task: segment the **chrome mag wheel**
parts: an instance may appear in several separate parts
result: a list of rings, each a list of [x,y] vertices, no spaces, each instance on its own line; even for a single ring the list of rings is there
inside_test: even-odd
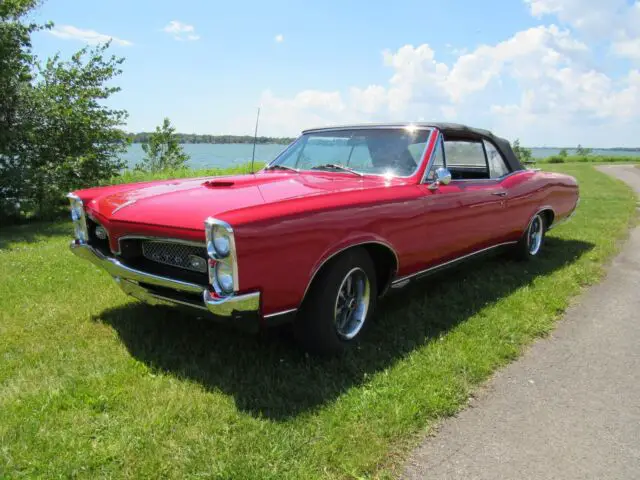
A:
[[[536,215],[532,221],[529,228],[527,242],[528,246],[529,254],[533,256],[537,254],[541,246],[544,233],[544,221],[540,215]]]
[[[338,336],[345,340],[349,340],[355,337],[364,325],[370,302],[370,282],[364,270],[358,267],[350,270],[343,279],[339,288],[335,302],[334,313],[334,323]]]

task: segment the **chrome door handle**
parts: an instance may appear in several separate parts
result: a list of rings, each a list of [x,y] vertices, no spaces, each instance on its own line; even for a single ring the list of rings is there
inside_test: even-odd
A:
[[[507,192],[501,191],[499,192],[491,192],[491,195],[502,197],[503,197],[507,196]]]

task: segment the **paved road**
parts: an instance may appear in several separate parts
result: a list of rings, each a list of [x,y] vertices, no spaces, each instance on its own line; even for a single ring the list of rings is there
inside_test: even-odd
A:
[[[415,451],[406,468],[405,477],[411,479],[640,479],[640,227],[634,229],[622,252],[613,262],[604,281],[588,290],[577,305],[569,309],[564,319],[549,338],[536,342],[523,358],[497,373],[470,407],[456,417],[446,420],[435,437],[430,437]],[[631,166],[608,166],[599,169],[623,180],[640,192],[640,170]]]

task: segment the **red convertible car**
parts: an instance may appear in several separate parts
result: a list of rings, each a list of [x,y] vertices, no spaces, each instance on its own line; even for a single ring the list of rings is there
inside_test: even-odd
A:
[[[69,194],[75,230],[72,252],[105,269],[127,294],[151,304],[186,306],[227,323],[255,329],[292,321],[296,336],[308,350],[334,353],[354,342],[371,320],[379,295],[481,253],[510,248],[523,259],[536,257],[542,249],[545,232],[573,214],[579,199],[578,183],[570,176],[522,168],[508,142],[488,131],[455,124],[419,123],[344,126],[307,130],[268,165],[256,174],[160,181],[85,189]]]

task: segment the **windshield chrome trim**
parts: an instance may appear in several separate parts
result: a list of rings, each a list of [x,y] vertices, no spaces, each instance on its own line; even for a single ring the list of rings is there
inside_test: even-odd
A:
[[[438,137],[436,141],[435,145],[430,157],[427,162],[427,165],[424,172],[421,181],[418,183],[422,184],[426,183],[425,181],[433,165],[437,150],[439,147],[443,148],[442,143],[443,142],[441,133],[438,129],[434,129],[437,133]]]
[[[409,122],[405,123],[380,125],[381,124],[373,124],[369,125],[365,124],[348,126],[350,125],[339,126],[323,127],[307,129],[302,131],[302,134],[337,131],[352,130],[384,129],[404,129],[427,130],[432,130],[437,128],[429,125],[421,125]]]
[[[282,156],[294,146],[301,138],[310,133],[338,131],[378,129],[389,129],[400,130],[410,128],[417,130],[430,130],[429,136],[427,137],[424,148],[420,156],[416,168],[410,175],[403,176],[397,175],[392,175],[391,178],[408,179],[415,176],[423,163],[425,154],[429,146],[433,134],[440,131],[436,127],[426,126],[420,126],[408,123],[400,125],[369,126],[339,127],[329,127],[321,129],[316,129],[304,130],[301,135],[296,138],[289,146],[282,151],[270,162],[263,167],[260,172],[266,170],[274,164]],[[320,172],[327,173],[354,174],[351,172],[346,172],[322,170],[302,169],[296,169],[297,173],[309,172],[314,173]],[[357,170],[353,170],[364,177],[368,176],[383,177],[389,176],[389,173],[374,173],[364,172]]]

